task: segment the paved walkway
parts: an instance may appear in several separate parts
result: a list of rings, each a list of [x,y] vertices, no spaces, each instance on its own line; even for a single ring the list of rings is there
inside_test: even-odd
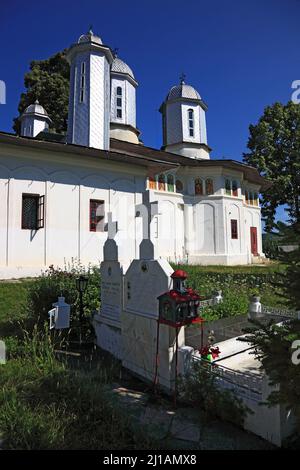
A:
[[[129,389],[116,384],[107,392],[112,393],[115,403],[133,419],[138,424],[143,426],[149,435],[160,441],[162,448],[172,449],[229,450],[236,450],[275,449],[272,445],[256,436],[230,424],[215,420],[208,420],[203,412],[198,411],[191,407],[185,407],[181,406],[174,410],[167,400],[160,399],[155,403],[150,401],[150,396],[146,393]]]

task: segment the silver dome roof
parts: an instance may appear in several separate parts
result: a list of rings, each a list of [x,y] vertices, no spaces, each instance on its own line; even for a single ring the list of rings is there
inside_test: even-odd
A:
[[[181,98],[193,99],[197,100],[201,100],[201,97],[197,90],[193,87],[182,82],[178,85],[172,87],[169,92],[166,98],[166,101]]]
[[[78,44],[85,43],[93,42],[101,45],[103,44],[101,38],[93,33],[94,32],[90,29],[88,32],[80,36],[78,40]]]
[[[48,114],[42,105],[40,105],[38,100],[36,100],[34,104],[29,105],[25,110],[23,114],[37,114],[41,115],[48,116]]]
[[[133,78],[134,80],[135,78],[132,69],[123,61],[117,57],[115,57],[113,62],[112,65],[111,71],[113,72],[127,74]]]

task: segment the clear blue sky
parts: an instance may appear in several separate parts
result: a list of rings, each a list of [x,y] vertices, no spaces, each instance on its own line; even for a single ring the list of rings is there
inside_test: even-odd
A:
[[[218,158],[223,157],[241,160],[247,141],[249,123],[255,123],[267,105],[277,101],[286,102],[291,98],[291,82],[300,78],[300,0],[154,0],[138,1],[128,0],[56,1],[15,0],[0,3],[0,38],[1,48],[0,79],[7,83],[7,105],[0,105],[0,130],[11,132],[12,118],[17,115],[17,107],[20,95],[23,90],[23,78],[32,59],[42,59],[70,45],[92,24],[94,32],[100,36],[105,44],[119,48],[119,56],[131,66],[139,83],[137,98],[137,121],[145,144],[159,148],[162,142],[160,116],[158,109],[167,92],[171,86],[178,83],[181,72],[186,72],[186,82],[193,85],[200,93],[209,108],[207,113],[208,143],[213,148],[212,157]]]

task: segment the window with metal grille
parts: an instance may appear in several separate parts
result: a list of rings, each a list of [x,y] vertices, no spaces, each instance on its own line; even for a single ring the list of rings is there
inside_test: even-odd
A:
[[[90,200],[90,231],[94,232],[98,231],[103,232],[104,230],[104,218],[105,214],[104,209],[104,201],[102,200]]]
[[[116,96],[117,94],[116,101],[116,106],[117,118],[122,118],[122,87],[117,87],[116,90]]]
[[[231,222],[231,238],[234,239],[238,239],[238,230],[237,221],[236,219],[232,219]]]
[[[45,202],[45,197],[43,196],[31,194],[22,194],[22,229],[37,230],[44,227]]]
[[[194,137],[194,113],[193,109],[189,109],[188,112],[188,117],[189,135],[190,137]]]

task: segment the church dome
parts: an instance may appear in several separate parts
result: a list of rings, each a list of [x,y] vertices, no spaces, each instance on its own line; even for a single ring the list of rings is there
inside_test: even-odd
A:
[[[200,95],[196,89],[190,85],[185,84],[183,80],[179,85],[173,86],[170,90],[166,98],[166,101],[182,98],[201,100],[201,96]]]
[[[91,42],[96,43],[101,45],[103,44],[101,38],[98,36],[94,35],[93,31],[90,29],[87,33],[80,36],[78,40],[78,44],[87,43]]]
[[[133,79],[135,78],[132,70],[126,63],[117,57],[115,57],[113,62],[112,65],[111,71],[113,72],[127,74],[133,78]]]
[[[29,105],[25,110],[23,114],[37,114],[42,115],[46,117],[48,117],[48,114],[42,105],[40,105],[38,100],[36,100],[34,104]]]

